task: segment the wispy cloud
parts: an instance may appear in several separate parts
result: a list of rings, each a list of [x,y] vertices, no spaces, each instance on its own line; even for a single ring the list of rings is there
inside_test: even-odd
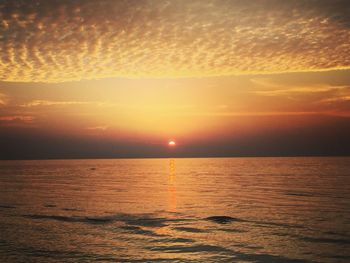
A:
[[[12,115],[8,116],[0,116],[0,121],[11,122],[15,121],[28,122],[32,122],[35,118],[33,116],[23,115]]]
[[[341,85],[319,84],[320,83],[305,85],[296,85],[276,83],[272,79],[262,78],[259,78],[250,80],[255,84],[254,90],[249,92],[262,97],[278,97],[279,99],[286,98],[295,101],[292,103],[297,103],[292,107],[299,107],[320,113],[322,114],[348,116],[350,115],[350,86],[346,85]]]
[[[34,100],[20,105],[20,107],[31,108],[31,107],[48,106],[61,106],[80,105],[94,105],[104,107],[109,107],[116,106],[116,104],[111,103],[107,102],[91,101],[60,101],[42,100]]]
[[[307,86],[303,87],[303,86],[291,88],[282,89],[268,90],[260,90],[251,92],[259,95],[270,96],[276,96],[292,94],[303,93],[315,93],[326,92],[343,89],[347,87],[345,86],[335,86],[321,85],[317,85],[315,86]]]
[[[333,98],[331,98],[323,100],[323,102],[330,102],[349,101],[350,103],[350,95],[348,96],[341,96]]]
[[[104,126],[99,126],[89,127],[85,128],[88,130],[97,131],[104,131],[108,129],[110,127],[107,125],[102,125]]]
[[[338,86],[326,84],[319,84],[301,85],[297,85],[281,84],[277,83],[270,79],[266,78],[258,78],[254,79],[250,81],[257,85],[257,88],[250,92],[257,95],[270,96],[279,96],[302,93],[322,93],[334,91],[338,91],[345,90],[349,88],[347,85],[338,85]],[[259,87],[264,88],[259,90]]]
[[[233,111],[221,112],[217,112],[213,111],[213,112],[208,111],[204,112],[180,113],[177,115],[182,116],[194,116],[217,117],[252,117],[285,116],[322,116],[320,115],[327,116],[345,116],[350,117],[350,111],[339,110],[335,109],[324,110],[320,110],[314,109],[316,110],[304,111],[303,110],[297,111],[266,111],[250,112],[246,111],[246,112]]]
[[[289,112],[283,111],[274,111],[246,112],[238,112],[229,111],[225,112],[204,112],[188,113],[184,115],[206,116],[218,116],[218,117],[222,116],[222,117],[226,116],[230,117],[230,116],[234,117],[245,116],[290,116],[307,115],[328,114],[328,112],[307,111],[287,111]]]
[[[346,95],[339,95],[328,98],[323,99],[318,102],[320,103],[322,103],[329,104],[343,102],[349,102],[349,107],[350,105],[350,94]]]
[[[6,95],[1,93],[0,94],[0,106],[5,106],[7,103],[7,99],[8,99]]]
[[[74,105],[80,105],[89,104],[88,102],[74,101],[58,101],[40,100],[34,100],[27,103],[22,104],[19,106],[24,107],[29,107],[46,106],[57,106]]]
[[[336,6],[333,1],[278,1],[274,0],[228,1],[217,0],[131,1],[16,1],[1,1],[0,10],[2,17],[0,24],[0,80],[5,81],[42,82],[55,82],[112,77],[171,77],[204,76],[305,71],[317,71],[350,68],[350,44],[348,1],[338,1]]]

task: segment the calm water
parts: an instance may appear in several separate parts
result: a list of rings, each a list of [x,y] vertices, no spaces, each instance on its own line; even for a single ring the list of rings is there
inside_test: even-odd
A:
[[[0,262],[299,262],[350,262],[350,158],[210,158],[206,159],[170,159],[116,160],[0,161]]]

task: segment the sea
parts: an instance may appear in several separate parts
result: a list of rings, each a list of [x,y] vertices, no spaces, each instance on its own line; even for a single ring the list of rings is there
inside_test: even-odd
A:
[[[285,157],[281,158],[209,158],[70,160],[0,161],[0,262],[48,263],[55,262],[350,262],[350,157]]]

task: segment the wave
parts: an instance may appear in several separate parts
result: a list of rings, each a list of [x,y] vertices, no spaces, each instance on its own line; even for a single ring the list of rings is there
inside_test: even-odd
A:
[[[187,221],[184,219],[170,219],[159,217],[152,217],[148,215],[119,214],[108,216],[99,216],[95,217],[89,216],[70,216],[52,215],[30,214],[25,215],[21,215],[24,217],[33,219],[38,220],[51,220],[67,222],[75,222],[91,224],[111,224],[115,222],[122,222],[126,224],[131,225],[149,227],[162,227],[167,226],[171,222],[176,222]]]
[[[0,209],[12,209],[16,208],[16,206],[10,205],[0,204]]]

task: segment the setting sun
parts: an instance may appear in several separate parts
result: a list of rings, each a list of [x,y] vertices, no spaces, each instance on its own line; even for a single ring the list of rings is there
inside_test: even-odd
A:
[[[168,142],[168,145],[171,146],[176,146],[176,142],[172,140]]]

